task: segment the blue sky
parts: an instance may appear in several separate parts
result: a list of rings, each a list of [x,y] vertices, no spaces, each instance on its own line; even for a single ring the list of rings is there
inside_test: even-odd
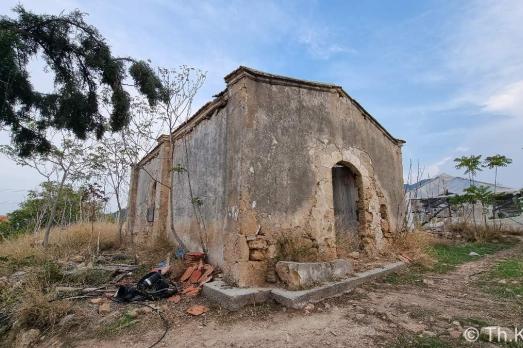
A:
[[[514,187],[523,186],[523,18],[523,1],[253,1],[68,1],[64,0],[34,1],[3,0],[0,4],[0,14],[6,14],[19,2],[34,12],[58,13],[63,10],[79,9],[89,14],[88,21],[97,27],[112,46],[115,54],[151,59],[153,64],[170,67],[188,64],[207,71],[207,80],[196,100],[200,104],[224,88],[223,77],[239,65],[245,65],[269,72],[342,85],[349,94],[356,99],[395,136],[407,141],[403,153],[405,162],[418,160],[425,169],[425,174],[435,175],[441,172],[458,175],[451,160],[459,155],[504,153],[514,160],[512,166],[500,171],[500,183]],[[0,161],[0,214],[12,210],[25,195],[25,190],[35,187],[40,180],[30,169],[19,169],[3,157]],[[49,86],[49,77],[35,67],[32,74],[36,86]],[[493,173],[484,171],[479,179],[491,181]],[[0,140],[4,144],[9,138],[3,133]]]

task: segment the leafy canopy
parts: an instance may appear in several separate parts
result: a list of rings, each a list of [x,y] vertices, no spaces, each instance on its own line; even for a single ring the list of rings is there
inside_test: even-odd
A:
[[[46,135],[46,130],[50,128],[71,130],[78,138],[85,139],[91,131],[99,138],[103,135],[107,121],[112,131],[119,131],[130,122],[130,93],[124,88],[130,84],[125,82],[130,75],[138,91],[146,96],[151,106],[166,97],[161,82],[147,62],[134,60],[128,57],[114,57],[108,45],[97,29],[84,21],[84,14],[78,11],[57,15],[38,15],[25,10],[21,5],[14,8],[15,18],[0,15],[0,127],[10,128],[12,135],[12,141],[20,156],[28,156],[34,152],[45,153],[51,149],[51,142]],[[28,65],[34,58],[40,58],[45,62],[47,70],[54,73],[54,88],[52,92],[46,93],[35,90],[30,80]],[[108,88],[111,92],[109,98],[111,106],[108,117],[104,117],[99,106],[100,88]]]
[[[50,201],[58,199],[57,209],[59,213],[58,218],[52,221],[52,225],[57,225],[62,218],[68,223],[74,223],[80,218],[80,205],[77,203],[82,199],[83,189],[75,189],[70,185],[65,185],[62,189],[61,195],[57,199],[57,194],[59,187],[59,183],[55,182],[42,182],[39,190],[33,190],[29,191],[24,201],[20,203],[19,208],[8,214],[8,220],[0,223],[0,233],[5,237],[16,234],[30,232],[34,229],[37,224],[44,226],[50,218],[49,209]]]
[[[510,164],[512,163],[512,159],[509,158],[503,155],[497,154],[498,155],[489,156],[485,158],[484,163],[484,167],[488,167],[489,169],[493,169],[499,167],[506,167]]]
[[[478,173],[477,172],[482,170],[481,167],[481,155],[472,155],[468,156],[464,156],[457,158],[454,159],[456,169],[465,169],[465,174],[469,174],[473,176],[474,176]]]

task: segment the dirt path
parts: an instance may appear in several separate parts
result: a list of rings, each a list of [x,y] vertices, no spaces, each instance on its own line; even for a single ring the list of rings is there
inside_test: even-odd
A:
[[[454,271],[444,275],[427,275],[423,284],[393,285],[381,281],[370,283],[356,289],[352,293],[314,305],[309,311],[288,310],[275,305],[244,309],[238,312],[230,313],[214,308],[204,317],[192,318],[182,315],[172,319],[173,324],[166,337],[157,347],[345,347],[383,346],[390,347],[400,335],[438,336],[457,345],[464,342],[460,337],[464,325],[482,322],[499,325],[517,325],[522,317],[522,309],[514,303],[496,300],[477,289],[473,284],[481,272],[488,270],[495,261],[523,251],[523,244],[514,248],[497,253],[463,265]],[[133,332],[107,341],[91,340],[73,344],[79,347],[149,347],[161,334],[160,330],[150,329],[144,333]],[[162,327],[159,322],[151,321],[150,326]]]

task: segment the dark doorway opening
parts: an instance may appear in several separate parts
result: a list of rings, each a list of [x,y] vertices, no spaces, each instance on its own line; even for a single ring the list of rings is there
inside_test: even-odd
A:
[[[360,249],[361,243],[359,227],[360,227],[359,218],[359,179],[358,174],[348,167],[340,164],[338,164],[332,168],[333,200],[335,224],[336,234],[338,241],[343,243],[345,248],[356,251]]]

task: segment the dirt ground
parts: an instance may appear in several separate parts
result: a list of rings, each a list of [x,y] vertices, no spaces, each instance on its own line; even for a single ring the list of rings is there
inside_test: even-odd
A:
[[[473,282],[498,260],[523,252],[523,245],[519,243],[516,247],[464,264],[448,274],[427,274],[422,284],[391,284],[381,281],[366,284],[343,296],[318,303],[305,310],[290,310],[277,305],[266,305],[246,308],[237,312],[228,312],[212,305],[208,313],[198,317],[190,317],[183,312],[183,303],[178,304],[179,310],[169,317],[171,324],[166,336],[156,347],[327,347],[404,346],[402,339],[416,337],[437,337],[452,346],[490,346],[489,342],[470,345],[460,336],[467,324],[478,327],[482,324],[509,326],[522,326],[523,310],[516,302],[499,300],[481,291]],[[148,316],[136,327],[122,332],[110,338],[67,343],[78,347],[150,347],[163,333],[161,321],[153,316]],[[200,303],[210,305],[201,298]]]

